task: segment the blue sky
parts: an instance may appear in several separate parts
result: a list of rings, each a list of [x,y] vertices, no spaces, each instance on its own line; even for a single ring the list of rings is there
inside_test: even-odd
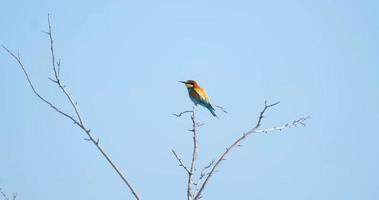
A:
[[[230,114],[219,113],[221,119],[215,119],[204,109],[199,109],[199,119],[207,125],[200,129],[200,167],[221,154],[227,145],[254,125],[265,99],[273,102],[278,100],[282,103],[268,112],[262,127],[284,124],[301,116],[312,115],[306,128],[292,129],[269,135],[253,135],[223,163],[204,193],[204,199],[273,199],[310,200],[327,199],[350,200],[361,199],[370,200],[379,198],[378,120],[378,87],[379,1],[294,1],[107,1],[5,1],[0,5],[0,42],[15,51],[20,51],[23,60],[39,91],[66,111],[71,111],[65,99],[47,79],[51,74],[48,39],[42,32],[47,29],[47,13],[51,13],[57,54],[62,60],[62,78],[77,101],[87,124],[144,199],[184,199],[186,194],[186,176],[170,152],[173,147],[188,164],[191,152],[191,136],[186,130],[191,126],[189,118],[175,118],[170,114],[191,108],[192,104],[183,85],[179,84],[178,80],[194,79],[207,89],[212,101],[227,108]],[[17,192],[20,199],[38,200],[43,199],[65,200],[70,199],[132,199],[131,194],[92,145],[84,140],[84,134],[70,122],[54,112],[33,95],[17,65],[3,50],[0,54],[0,125],[0,187],[8,193]]]

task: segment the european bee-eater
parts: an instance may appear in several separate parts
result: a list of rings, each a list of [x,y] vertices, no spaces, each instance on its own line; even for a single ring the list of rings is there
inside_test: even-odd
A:
[[[180,81],[178,82],[184,83],[188,91],[190,99],[192,100],[196,107],[198,103],[199,104],[202,106],[206,108],[211,112],[213,116],[217,117],[216,113],[215,115],[215,110],[212,106],[209,100],[209,98],[205,90],[198,85],[196,81],[192,80],[188,80],[186,81]]]

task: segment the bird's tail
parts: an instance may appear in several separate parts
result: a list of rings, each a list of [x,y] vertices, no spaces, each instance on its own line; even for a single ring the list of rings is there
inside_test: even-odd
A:
[[[213,116],[218,118],[218,117],[215,112],[215,110],[210,103],[207,107],[207,108],[211,113]]]

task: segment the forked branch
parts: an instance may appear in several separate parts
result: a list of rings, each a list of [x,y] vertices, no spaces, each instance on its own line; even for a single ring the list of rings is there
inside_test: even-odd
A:
[[[266,133],[287,128],[296,127],[297,125],[301,125],[305,126],[305,121],[310,117],[301,118],[283,126],[276,127],[265,129],[259,130],[258,128],[261,126],[262,120],[264,117],[265,112],[270,108],[280,103],[281,102],[277,102],[272,104],[267,104],[266,100],[265,103],[263,110],[261,111],[256,124],[255,127],[246,132],[228,147],[226,149],[222,155],[220,156],[212,167],[209,173],[208,172],[204,181],[201,185],[200,188],[195,195],[194,200],[198,200],[202,197],[202,193],[209,182],[209,181],[215,172],[217,168],[231,151],[238,146],[240,146],[240,143],[246,139],[246,138],[254,133]]]
[[[194,185],[196,189],[196,185],[194,182],[194,177],[196,169],[196,164],[198,152],[198,127],[202,125],[203,124],[199,124],[196,120],[196,105],[195,107],[194,105],[193,110],[190,110],[184,111],[178,114],[172,114],[178,117],[180,117],[184,114],[189,113],[191,113],[190,118],[191,116],[192,125],[192,129],[188,130],[193,133],[192,134],[193,146],[191,164],[189,168],[185,166],[174,150],[172,150],[173,153],[175,157],[178,161],[179,162],[179,166],[183,167],[186,171],[188,175],[187,188],[187,199],[189,200],[193,200],[196,190],[193,189]]]
[[[197,140],[198,131],[197,129],[199,125],[196,120],[196,106],[194,106],[193,109],[192,116],[191,114],[191,119],[193,126],[192,125],[192,130],[190,130],[193,134],[192,139],[193,137],[193,149],[192,158],[189,176],[188,177],[188,185],[187,190],[188,200],[193,200],[194,195],[193,186],[193,180],[195,169],[198,153],[198,138]]]
[[[55,111],[72,121],[75,124],[85,133],[88,138],[86,140],[92,142],[96,147],[101,154],[107,161],[130,190],[135,199],[139,200],[140,199],[138,195],[135,190],[125,176],[121,171],[114,163],[109,156],[99,144],[99,139],[93,136],[90,129],[85,125],[78,109],[77,103],[72,97],[68,91],[60,78],[60,58],[57,63],[55,56],[54,49],[54,42],[52,34],[52,30],[50,20],[50,15],[48,15],[48,32],[44,32],[49,36],[53,73],[53,78],[48,77],[52,82],[56,84],[57,86],[66,97],[72,108],[74,110],[75,116],[69,114],[63,111],[51,102],[44,97],[36,90],[34,85],[23,63],[19,54],[17,55],[4,46],[2,46],[13,59],[17,62],[19,66],[22,70],[34,94],[42,101],[51,107]]]

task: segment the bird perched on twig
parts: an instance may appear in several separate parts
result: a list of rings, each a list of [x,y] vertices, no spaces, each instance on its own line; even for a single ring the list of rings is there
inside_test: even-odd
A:
[[[199,86],[197,82],[193,80],[188,80],[186,81],[180,81],[178,82],[184,83],[186,87],[188,90],[189,96],[190,98],[196,106],[199,104],[204,107],[208,109],[212,114],[215,117],[217,117],[216,113],[215,115],[215,110],[212,106],[209,100],[209,98],[205,90]]]

